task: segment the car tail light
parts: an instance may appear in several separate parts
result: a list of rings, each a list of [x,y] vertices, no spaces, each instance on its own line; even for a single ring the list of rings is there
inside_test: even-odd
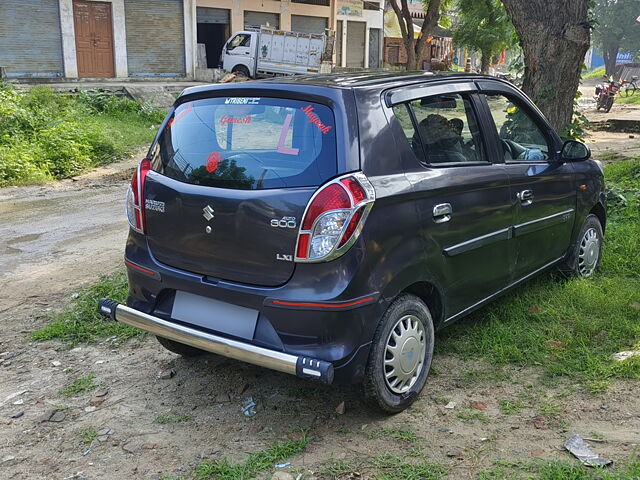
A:
[[[375,190],[364,174],[358,172],[335,179],[324,185],[314,194],[306,208],[297,240],[295,261],[300,262],[317,262],[331,260],[338,257],[347,251],[357,239],[363,227],[367,216],[375,200]]]
[[[126,201],[126,211],[128,220],[131,228],[140,233],[145,233],[144,197],[144,184],[147,175],[152,168],[151,161],[145,157],[140,163],[137,168],[127,192]]]

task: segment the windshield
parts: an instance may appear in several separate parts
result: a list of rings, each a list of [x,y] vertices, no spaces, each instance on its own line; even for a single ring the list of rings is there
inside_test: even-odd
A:
[[[330,109],[320,104],[277,98],[220,97],[193,101],[182,104],[176,108],[160,135],[152,156],[153,163],[160,172],[174,179],[193,184],[238,189],[261,189],[310,186],[318,186],[337,172],[334,117]]]

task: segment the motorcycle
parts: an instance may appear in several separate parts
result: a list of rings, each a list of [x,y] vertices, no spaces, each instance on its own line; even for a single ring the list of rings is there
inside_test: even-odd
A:
[[[596,101],[596,110],[604,109],[605,113],[608,113],[611,109],[613,105],[615,97],[619,92],[621,87],[621,83],[615,81],[613,77],[608,77],[604,76],[605,83],[596,85],[595,91]]]

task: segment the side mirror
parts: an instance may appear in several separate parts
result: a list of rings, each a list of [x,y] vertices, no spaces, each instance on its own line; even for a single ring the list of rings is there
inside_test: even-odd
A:
[[[591,152],[588,146],[581,142],[574,140],[567,140],[564,144],[562,149],[560,153],[560,160],[567,162],[573,162],[584,161],[590,158]]]

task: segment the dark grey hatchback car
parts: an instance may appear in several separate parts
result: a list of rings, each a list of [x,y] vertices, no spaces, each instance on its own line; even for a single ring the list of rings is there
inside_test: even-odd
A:
[[[399,412],[411,404],[425,385],[433,354],[434,330],[450,324],[537,273],[555,266],[585,277],[595,273],[601,253],[606,216],[602,170],[585,145],[570,140],[564,144],[529,98],[509,83],[487,76],[360,74],[351,76],[315,76],[189,88],[179,97],[134,176],[127,197],[127,213],[131,227],[125,255],[130,284],[127,306],[103,299],[99,311],[113,319],[153,333],[171,351],[190,357],[207,351],[326,383],[363,383],[365,396],[386,412]]]

